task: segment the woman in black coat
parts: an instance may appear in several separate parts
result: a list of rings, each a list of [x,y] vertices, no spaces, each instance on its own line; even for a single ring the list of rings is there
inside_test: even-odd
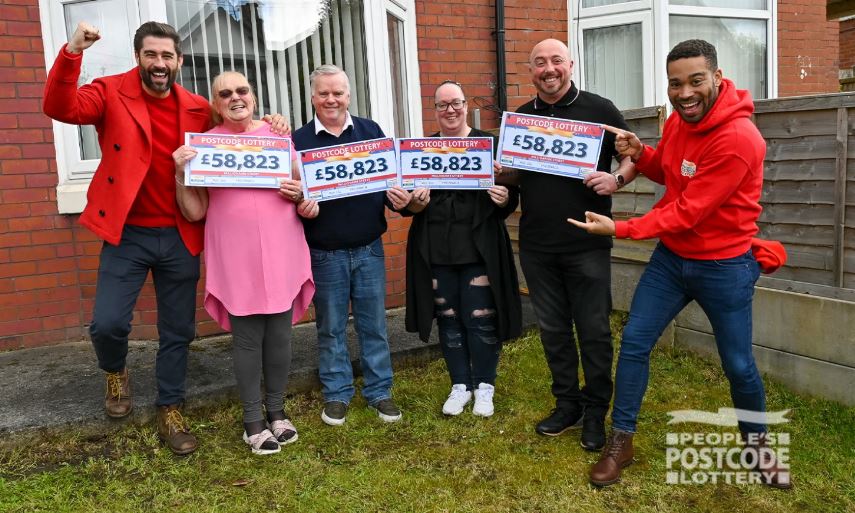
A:
[[[403,215],[414,215],[409,231],[407,253],[406,329],[417,333],[424,342],[429,339],[434,317],[437,321],[439,339],[452,382],[452,389],[443,407],[445,415],[459,415],[474,396],[473,414],[486,417],[493,415],[493,397],[497,366],[502,343],[521,334],[521,311],[518,280],[509,236],[503,220],[518,207],[519,193],[514,187],[494,186],[487,190],[436,190],[416,189],[414,198]],[[441,130],[434,137],[495,137],[488,133],[469,127],[466,120],[468,111],[464,94],[460,84],[448,81],[440,84],[435,93],[436,118]]]

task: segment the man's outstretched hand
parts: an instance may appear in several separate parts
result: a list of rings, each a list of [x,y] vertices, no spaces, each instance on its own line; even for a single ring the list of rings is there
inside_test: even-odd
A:
[[[615,223],[611,218],[593,212],[585,211],[586,222],[581,222],[571,218],[567,218],[567,222],[592,234],[608,236],[613,236],[615,233]]]

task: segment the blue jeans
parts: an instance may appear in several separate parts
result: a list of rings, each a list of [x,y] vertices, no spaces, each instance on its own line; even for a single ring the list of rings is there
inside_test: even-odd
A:
[[[756,367],[752,351],[752,302],[755,284],[760,274],[759,266],[750,251],[738,257],[720,260],[690,260],[678,256],[660,243],[655,250],[634,294],[628,322],[624,330],[615,379],[615,395],[612,416],[613,428],[635,433],[637,417],[648,382],[650,352],[665,327],[690,301],[695,300],[706,314],[712,326],[724,373],[729,381],[732,401],[737,409],[765,412],[765,394],[762,380]],[[742,433],[765,432],[765,425],[739,422]]]
[[[119,372],[125,367],[133,310],[147,276],[151,269],[156,294],[159,343],[155,370],[158,388],[157,406],[180,404],[184,399],[188,351],[190,342],[195,338],[196,287],[200,274],[199,257],[191,255],[181,238],[176,227],[154,228],[125,225],[119,246],[104,243],[101,251],[93,317],[89,330],[100,368],[108,372]]]
[[[370,405],[391,397],[392,369],[386,330],[385,307],[385,266],[382,242],[379,238],[369,245],[355,248],[329,251],[310,249],[313,275],[316,288],[314,299],[318,334],[319,358],[319,374],[325,401],[339,401],[349,403],[354,394],[353,371],[347,345],[346,327],[348,318],[348,305],[351,304],[361,355],[360,361],[364,380],[362,395]]]
[[[487,270],[483,263],[450,266],[444,265],[432,265],[438,334],[452,384],[465,384],[468,390],[476,389],[480,383],[495,384],[496,373],[501,347],[496,335],[496,307],[490,285],[476,285],[472,283],[479,278],[486,279]]]

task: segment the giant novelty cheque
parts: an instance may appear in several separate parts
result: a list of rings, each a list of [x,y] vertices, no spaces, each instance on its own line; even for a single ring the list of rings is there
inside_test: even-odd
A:
[[[301,170],[304,195],[307,199],[321,201],[359,195],[386,190],[398,184],[398,172],[394,138],[384,138],[302,151],[300,153]]]
[[[493,138],[399,138],[399,161],[401,186],[406,189],[420,188],[443,189],[485,189],[494,185],[493,164]]]
[[[502,121],[497,159],[501,165],[521,169],[580,179],[595,171],[599,158],[605,131],[600,124],[538,116],[505,112]]]
[[[279,188],[281,179],[291,179],[291,152],[293,147],[290,138],[220,134],[185,133],[186,144],[197,151],[197,155],[185,165],[185,175],[184,186]]]

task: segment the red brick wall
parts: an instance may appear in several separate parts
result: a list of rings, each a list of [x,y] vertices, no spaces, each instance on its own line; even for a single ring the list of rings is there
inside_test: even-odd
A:
[[[56,205],[56,164],[51,123],[40,111],[45,68],[37,0],[3,0],[0,10],[0,79],[8,86],[0,89],[0,350],[58,343],[86,338],[86,325],[91,317],[100,242],[77,224],[77,216],[58,215]],[[442,80],[453,79],[463,84],[471,101],[470,111],[480,106],[483,128],[498,127],[499,114],[486,108],[496,104],[495,0],[415,0],[425,131],[434,132],[433,89]],[[780,0],[778,6],[779,34],[779,91],[781,96],[837,91],[838,23],[825,21],[824,4],[805,0]],[[566,41],[568,24],[567,0],[506,0],[506,57],[508,108],[513,110],[536,94],[527,71],[528,54],[535,43],[550,36]],[[389,216],[389,231],[384,237],[387,256],[387,307],[404,305],[405,239],[409,222],[395,214]],[[133,338],[155,338],[156,306],[150,282],[144,289],[135,311]],[[203,336],[221,331],[200,308],[198,330]],[[853,64],[853,51],[843,44],[844,66]],[[855,30],[852,21],[844,23],[842,30]]]
[[[77,223],[77,215],[58,215],[56,200],[57,173],[51,121],[41,113],[43,86],[46,76],[38,0],[3,0],[0,10],[0,46],[5,50],[0,57],[0,82],[9,86],[0,89],[0,351],[60,343],[88,337],[86,327],[91,319],[101,242]],[[385,237],[387,258],[387,307],[403,306],[404,301],[404,252],[408,221],[394,214],[389,216],[389,230]],[[134,315],[132,337],[138,339],[156,339],[156,302],[150,278],[138,301]],[[222,331],[200,307],[197,311],[197,328],[200,335],[216,334]],[[201,305],[204,276],[200,283],[197,304]]]
[[[464,3],[451,0],[416,0],[417,24],[425,133],[436,131],[432,94],[437,83],[452,78],[462,84],[470,98],[470,113],[479,104],[495,105],[496,64],[495,49],[495,0],[474,0]],[[838,22],[825,20],[825,3],[806,0],[778,0],[778,79],[780,96],[787,96],[834,92],[838,91],[838,54],[843,55],[844,48],[838,45]],[[508,108],[512,110],[531,98],[536,93],[529,79],[527,64],[529,52],[535,43],[549,36],[567,41],[568,17],[566,1],[554,0],[535,2],[528,0],[506,0],[506,64],[508,88]],[[497,127],[499,115],[481,108],[482,128]],[[853,31],[850,38],[850,65],[855,64],[855,21],[849,21],[847,26]]]
[[[83,332],[81,310],[80,263],[86,264],[86,256],[80,254],[71,218],[57,215],[55,189],[57,179],[51,122],[40,113],[40,103],[45,74],[42,41],[37,0],[7,0],[0,7],[0,45],[5,50],[0,57],[0,80],[5,85],[0,91],[0,350],[32,346],[81,338]]]
[[[568,43],[569,14],[566,1],[548,0],[533,2],[529,0],[506,0],[506,27],[507,31],[506,56],[506,64],[508,87],[508,109],[514,110],[535,96],[537,91],[532,84],[528,67],[530,53],[535,44],[546,38],[554,38]]]
[[[409,218],[403,218],[399,215],[387,212],[388,230],[383,236],[384,248],[386,259],[386,307],[391,308],[404,306],[406,289],[405,276],[406,243],[410,222]]]
[[[425,133],[432,133],[438,130],[435,118],[433,94],[437,84],[445,80],[454,80],[462,84],[469,99],[470,116],[475,108],[481,108],[481,128],[497,128],[500,122],[500,113],[487,107],[497,107],[496,85],[495,0],[416,0],[418,48],[424,127]],[[537,2],[526,0],[506,0],[505,5],[505,38],[508,108],[513,110],[533,97],[535,92],[528,75],[527,63],[531,48],[540,40],[551,37],[567,41],[567,0],[544,0]]]
[[[845,21],[839,22],[839,50],[840,58],[839,67],[842,69],[855,67],[855,19],[850,19]]]
[[[826,3],[803,0],[778,0],[778,92],[780,97],[800,95],[835,92],[839,91],[838,73],[839,65],[839,23],[835,21],[826,21]]]
[[[56,204],[56,165],[51,122],[40,111],[45,67],[37,0],[5,0],[0,9],[0,41],[6,51],[0,58],[0,75],[5,83],[14,85],[0,91],[0,267],[0,351],[84,339],[93,306],[100,241],[77,224],[77,216],[58,215]],[[425,110],[426,130],[435,130],[432,95],[435,84],[450,77],[462,82],[476,105],[480,96],[486,105],[495,104],[495,47],[493,33],[495,21],[493,0],[472,0],[465,4],[448,1],[417,1],[418,36]],[[509,108],[513,109],[534,95],[525,66],[531,45],[545,37],[566,38],[566,2],[550,0],[533,9],[528,1],[508,0],[506,9],[508,90]],[[409,221],[393,213],[389,218],[389,230],[384,236],[387,258],[387,307],[404,305],[405,243]],[[150,280],[144,288],[134,313],[132,338],[156,338],[156,304]],[[197,317],[199,334],[206,336],[220,331],[200,307]],[[498,127],[498,114],[482,108],[482,127]]]
[[[86,326],[91,319],[101,242],[77,223],[77,215],[58,215],[56,200],[57,173],[51,121],[41,113],[41,100],[46,73],[37,0],[5,0],[0,9],[0,42],[6,51],[0,58],[0,78],[11,86],[0,91],[0,236],[0,350],[39,346],[86,338]],[[134,316],[133,338],[156,338],[156,304],[150,280],[140,296]],[[206,315],[200,314],[200,334],[210,334],[220,330]]]

